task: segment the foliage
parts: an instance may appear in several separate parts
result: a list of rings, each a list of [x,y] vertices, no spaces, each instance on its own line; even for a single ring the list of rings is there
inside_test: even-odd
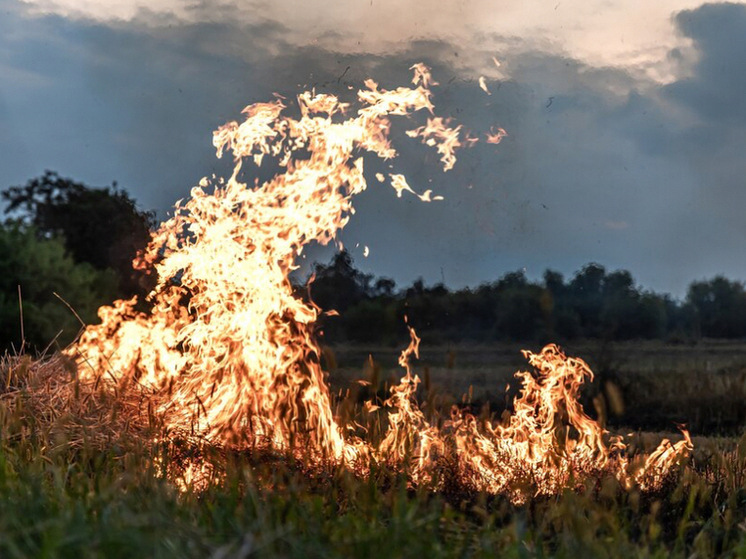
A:
[[[327,264],[316,264],[311,284],[305,292],[324,310],[337,310],[340,317],[324,316],[321,326],[327,341],[395,344],[406,336],[404,317],[430,342],[469,340],[479,342],[505,340],[545,342],[584,339],[612,340],[653,339],[672,341],[692,341],[702,338],[746,339],[746,290],[743,283],[719,277],[692,283],[683,302],[639,287],[628,270],[609,271],[597,264],[589,263],[568,280],[556,271],[547,270],[540,281],[528,279],[522,271],[508,273],[496,280],[470,289],[451,290],[443,284],[428,286],[421,279],[400,290],[390,278],[376,278],[357,269],[349,253],[342,251]],[[5,227],[0,267],[10,272],[4,274],[0,305],[2,312],[2,347],[20,343],[17,285],[23,280],[27,340],[38,347],[46,345],[62,328],[65,332],[60,340],[70,340],[74,317],[49,298],[51,291],[59,292],[86,320],[94,320],[93,308],[117,298],[146,293],[153,279],[147,270],[132,270],[132,259],[148,242],[154,214],[139,210],[134,200],[114,183],[110,188],[92,188],[48,171],[44,175],[2,192],[7,212],[17,216],[16,225]],[[59,254],[60,242],[77,267]],[[38,242],[30,240],[29,231],[34,231]],[[20,251],[40,253],[20,255]]]
[[[47,171],[40,177],[31,179],[23,186],[13,186],[3,192],[2,197],[7,203],[6,212],[14,215],[25,223],[32,225],[42,238],[57,237],[63,239],[67,250],[77,263],[87,263],[99,270],[112,269],[119,281],[119,295],[125,297],[144,292],[147,281],[142,272],[133,271],[132,262],[138,252],[146,246],[150,239],[150,230],[154,223],[154,214],[139,210],[134,200],[115,183],[105,188],[92,188],[70,179],[60,177],[57,173]]]
[[[727,338],[741,338],[746,337],[746,293],[742,282],[730,281],[720,275],[709,281],[701,281],[692,283],[689,289],[687,299],[695,310],[694,316],[696,327],[702,334],[708,337]]]
[[[718,277],[711,280],[692,283],[685,301],[677,301],[666,295],[641,289],[627,270],[608,272],[604,267],[594,263],[586,265],[568,281],[558,272],[547,269],[541,281],[530,281],[522,271],[509,273],[497,280],[471,289],[449,290],[443,283],[427,287],[421,278],[407,288],[397,291],[393,280],[382,278],[377,279],[356,269],[350,255],[344,251],[334,257],[329,265],[316,265],[314,278],[309,287],[311,298],[324,310],[335,309],[341,317],[326,317],[323,321],[327,342],[394,343],[404,337],[404,317],[430,342],[467,340],[482,342],[504,340],[548,342],[587,339],[611,340],[652,339],[672,341],[695,340],[699,338],[746,338],[746,291],[743,284]]]
[[[61,239],[40,237],[34,228],[20,223],[8,222],[0,226],[0,344],[3,349],[21,350],[21,319],[19,301],[19,286],[23,313],[23,325],[26,344],[32,349],[41,351],[53,341],[62,346],[70,342],[81,328],[80,322],[67,305],[53,294],[58,293],[78,314],[85,323],[95,320],[97,307],[115,295],[116,278],[110,270],[100,271],[85,263],[77,263],[67,254]]]

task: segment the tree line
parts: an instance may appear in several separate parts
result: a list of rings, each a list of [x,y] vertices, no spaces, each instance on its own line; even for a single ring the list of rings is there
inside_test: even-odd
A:
[[[746,290],[743,282],[730,280],[720,276],[690,284],[685,300],[639,288],[629,270],[608,271],[599,264],[589,263],[568,280],[558,271],[547,270],[540,281],[532,281],[521,271],[507,273],[497,280],[476,287],[453,290],[441,283],[427,286],[421,278],[405,289],[397,289],[393,280],[373,277],[356,269],[351,255],[343,250],[327,264],[317,264],[308,291],[312,300],[321,308],[338,310],[340,316],[326,316],[321,319],[327,343],[354,342],[396,344],[406,337],[405,320],[430,342],[453,341],[561,341],[581,339],[616,341],[636,339],[652,339],[680,343],[706,338],[746,339]]]
[[[309,283],[295,286],[300,297],[306,297],[325,310],[337,310],[338,316],[323,315],[319,326],[325,343],[366,343],[399,345],[407,338],[405,319],[430,341],[559,341],[579,339],[623,340],[648,338],[683,343],[704,338],[746,339],[746,290],[743,283],[719,276],[691,284],[684,300],[640,288],[627,270],[609,271],[599,264],[589,263],[570,278],[548,269],[540,280],[531,280],[522,272],[511,272],[477,287],[453,290],[441,283],[427,286],[422,279],[400,289],[393,280],[360,272],[349,253],[342,250],[327,263],[316,264]],[[154,213],[140,209],[133,198],[115,183],[97,189],[49,171],[23,185],[10,187],[1,193],[7,217],[0,225],[0,350],[62,348],[73,340],[83,324],[94,323],[98,307],[113,300],[146,294],[153,284],[153,274],[147,270],[133,270],[132,261],[147,244],[156,222]]]

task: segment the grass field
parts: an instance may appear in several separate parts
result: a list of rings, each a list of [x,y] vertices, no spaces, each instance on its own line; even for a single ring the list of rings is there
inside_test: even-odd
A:
[[[653,431],[675,431],[677,423],[686,425],[694,435],[740,435],[746,420],[746,343],[706,341],[693,345],[668,345],[657,342],[602,343],[589,341],[564,345],[565,353],[585,359],[595,374],[595,380],[586,389],[588,410],[594,410],[592,397],[601,393],[608,400],[607,382],[616,386],[622,401],[601,411],[611,428]],[[510,404],[519,387],[512,375],[529,367],[520,351],[523,347],[537,352],[542,346],[519,344],[428,346],[425,339],[421,348],[421,358],[415,367],[426,387],[435,392],[442,406],[464,402],[464,395],[477,408],[488,403],[491,410],[498,413]],[[331,349],[330,383],[337,390],[357,390],[355,381],[362,376],[390,384],[399,378],[400,371],[396,363],[399,351],[395,348],[340,346]]]
[[[614,479],[601,477],[576,490],[514,506],[504,497],[491,497],[461,488],[433,493],[428,487],[412,488],[402,474],[379,467],[365,480],[335,466],[308,473],[287,457],[230,453],[214,448],[194,449],[172,441],[167,445],[152,445],[129,429],[112,429],[102,438],[101,425],[62,415],[42,418],[33,406],[33,380],[22,386],[6,359],[0,377],[0,557],[217,557],[421,557],[746,557],[746,441],[738,438],[738,420],[729,415],[743,400],[742,356],[746,347],[713,343],[688,348],[630,344],[592,353],[593,344],[568,350],[605,369],[603,382],[616,382],[624,395],[624,411],[608,421],[619,431],[635,423],[642,446],[676,409],[682,418],[703,423],[704,430],[692,429],[696,450],[691,462],[654,494],[623,490]],[[478,407],[489,403],[496,413],[505,400],[504,385],[524,362],[514,346],[473,348],[425,348],[417,371],[427,382],[435,405],[446,405],[464,391]],[[396,351],[371,348],[336,348],[328,356],[333,387],[349,399],[361,397],[353,378],[377,378],[380,391],[394,371]],[[198,459],[214,472],[203,491],[180,491],[173,482],[185,460]],[[705,420],[706,407],[697,396],[711,402],[718,421]],[[97,402],[103,413],[116,414],[105,402]],[[633,415],[647,406],[652,407],[642,419]]]

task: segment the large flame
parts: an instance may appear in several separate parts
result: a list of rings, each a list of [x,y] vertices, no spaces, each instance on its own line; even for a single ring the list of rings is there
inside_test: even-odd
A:
[[[321,310],[295,296],[289,278],[303,249],[311,242],[330,243],[354,212],[352,198],[367,188],[362,160],[365,152],[386,160],[397,156],[389,140],[390,118],[427,110],[426,124],[406,133],[437,149],[446,172],[454,166],[456,150],[477,141],[433,113],[430,72],[423,64],[416,64],[411,87],[386,90],[370,79],[357,94],[359,108],[351,115],[352,107],[332,95],[305,92],[297,96],[298,118],[289,117],[282,99],[244,108],[244,121],[227,123],[213,134],[218,157],[231,150],[236,164],[229,180],[202,181],[186,202],[177,204],[175,215],[161,225],[136,265],[154,268],[158,283],[149,295],[150,311],[138,311],[136,300],[119,301],[98,311],[103,323],[88,328],[71,352],[81,363],[81,376],[110,387],[135,382],[147,387],[170,429],[186,431],[218,444],[286,451],[310,461],[333,461],[365,472],[374,460],[405,467],[414,483],[432,482],[444,461],[456,465],[457,475],[477,489],[523,499],[531,492],[550,494],[596,472],[609,471],[625,484],[655,484],[691,446],[688,436],[676,445],[666,442],[642,463],[630,464],[622,440],[610,436],[584,413],[577,399],[580,386],[592,373],[582,360],[568,358],[554,345],[537,354],[524,352],[536,373],[517,373],[524,388],[507,423],[481,421],[456,409],[440,427],[429,423],[414,397],[419,381],[408,361],[418,353],[419,339],[411,328],[411,345],[403,352],[400,363],[407,371],[385,404],[389,429],[379,443],[346,435],[332,412],[332,401],[320,362],[321,353],[312,331]],[[283,169],[270,180],[250,186],[241,181],[242,165],[248,160],[259,166],[269,156]],[[390,183],[400,197],[405,190],[427,201],[441,199],[429,190],[417,195],[402,174],[389,174]],[[505,134],[502,128],[485,139],[496,144]]]

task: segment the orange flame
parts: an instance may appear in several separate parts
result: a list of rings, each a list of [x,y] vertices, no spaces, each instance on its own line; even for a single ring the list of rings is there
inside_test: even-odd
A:
[[[178,203],[173,217],[161,225],[136,266],[153,266],[159,281],[147,298],[152,307],[146,313],[136,310],[137,300],[119,301],[98,310],[102,324],[88,327],[71,353],[82,363],[82,377],[110,386],[135,381],[151,390],[169,428],[194,434],[216,443],[288,451],[313,462],[330,460],[365,472],[373,460],[406,466],[414,483],[435,482],[438,465],[444,458],[457,463],[460,477],[480,490],[510,495],[516,502],[527,497],[526,481],[538,494],[551,494],[588,474],[608,469],[627,485],[653,483],[691,448],[691,440],[664,444],[641,465],[630,466],[622,440],[609,435],[584,413],[577,399],[580,386],[592,373],[583,360],[567,358],[556,346],[548,346],[539,354],[524,352],[537,374],[517,373],[523,388],[508,423],[482,422],[456,409],[442,427],[431,426],[415,400],[419,379],[411,370],[410,357],[418,357],[419,339],[410,327],[411,342],[399,361],[407,372],[386,401],[388,428],[380,444],[346,435],[332,412],[332,400],[320,364],[321,352],[312,332],[320,309],[295,297],[289,278],[305,246],[312,242],[330,243],[354,212],[352,199],[367,188],[362,155],[366,152],[387,160],[397,155],[389,140],[390,116],[434,111],[430,87],[436,85],[424,64],[413,65],[413,86],[386,90],[370,79],[357,95],[360,108],[350,117],[351,106],[332,95],[305,92],[297,96],[300,118],[286,117],[283,100],[255,104],[244,109],[244,121],[224,124],[212,137],[218,157],[230,150],[236,162],[232,176],[211,186],[205,178],[185,203]],[[450,127],[447,120],[432,115],[425,125],[406,133],[437,149],[446,172],[454,166],[456,149],[473,144],[474,138],[460,139],[461,126]],[[260,165],[269,155],[285,170],[266,182],[250,187],[240,180],[244,160]],[[440,200],[429,190],[418,196],[402,174],[388,175],[399,197],[405,190],[425,201]],[[501,128],[486,140],[496,144],[506,134]]]
[[[486,140],[485,138],[486,143],[497,144],[501,142],[503,138],[507,136],[507,132],[502,128],[497,128],[495,131],[493,127],[486,135]]]

